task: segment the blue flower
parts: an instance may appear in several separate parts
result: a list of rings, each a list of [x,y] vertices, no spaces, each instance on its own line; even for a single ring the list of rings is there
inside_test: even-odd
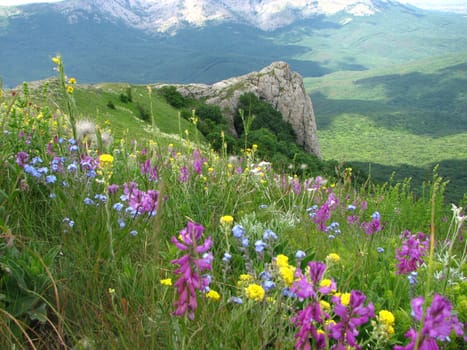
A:
[[[245,238],[242,238],[241,243],[242,246],[246,248],[247,247],[249,246],[249,239],[247,237],[243,237]]]
[[[286,287],[287,288],[283,288],[281,292],[283,296],[290,298],[295,298],[298,296],[295,293],[288,288]]]
[[[124,228],[126,225],[125,221],[123,219],[119,218],[117,221],[120,228]]]
[[[95,178],[97,175],[95,171],[94,170],[90,170],[87,172],[87,176],[90,178]]]
[[[72,172],[72,171],[76,171],[78,168],[77,164],[73,162],[74,163],[69,164],[67,167],[67,171]]]
[[[49,170],[47,167],[40,167],[42,168],[38,168],[37,171],[41,174],[48,174]]]
[[[347,206],[347,210],[352,211],[356,210],[356,206],[352,204],[350,204]]]
[[[50,175],[46,176],[46,180],[45,178],[46,183],[55,183],[57,179],[55,175]]]
[[[230,253],[226,252],[225,252],[223,257],[222,260],[225,263],[229,263],[232,257],[232,255]]]
[[[266,271],[263,271],[258,275],[259,279],[266,280],[271,280],[273,276],[272,275],[270,272]]]
[[[138,231],[134,230],[132,230],[131,232],[130,230],[130,235],[134,237],[138,234]]]
[[[113,210],[114,209],[118,211],[121,211],[123,209],[124,205],[122,203],[118,202],[119,203],[115,203],[113,206]]]
[[[372,215],[372,219],[380,219],[381,216],[379,212],[377,211],[375,211]]]
[[[69,151],[72,152],[76,151],[78,150],[78,146],[77,145],[73,145],[69,147]]]
[[[383,253],[385,251],[383,247],[377,247],[377,252],[379,253]]]
[[[301,260],[305,258],[306,254],[305,252],[301,250],[297,250],[295,254],[296,261],[297,260]]]
[[[232,296],[234,297],[229,298],[229,302],[231,302],[237,304],[243,304],[243,300],[239,297]]]
[[[246,232],[244,228],[240,225],[236,224],[232,229],[233,236],[237,239],[240,239],[245,233]]]
[[[44,162],[43,161],[39,156],[34,157],[31,161],[31,162],[34,166],[35,165],[38,163],[40,164]]]
[[[416,271],[412,271],[407,277],[410,285],[415,285],[417,282],[417,275],[418,275]]]
[[[265,291],[267,292],[271,290],[276,286],[274,282],[270,280],[265,280],[267,281],[264,281],[262,285]]]
[[[270,240],[277,240],[278,238],[277,234],[271,230],[269,229],[268,229],[264,232],[263,237],[263,238],[265,241]]]
[[[107,200],[107,196],[103,194],[97,194],[94,196],[94,200],[95,199],[101,202],[105,203]]]
[[[56,194],[52,192],[49,194],[49,198],[53,199],[56,198]]]
[[[268,206],[265,204],[261,204],[260,206],[259,204],[259,209],[266,209]]]
[[[264,250],[267,246],[267,245],[264,241],[260,240],[257,240],[255,243],[255,248],[256,252],[260,253],[264,251]]]
[[[84,203],[87,205],[94,205],[95,203],[91,198],[87,197],[84,199]]]

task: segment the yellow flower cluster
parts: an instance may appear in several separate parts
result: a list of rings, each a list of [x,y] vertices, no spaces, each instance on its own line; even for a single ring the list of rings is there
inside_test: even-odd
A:
[[[394,330],[395,318],[393,314],[390,311],[386,310],[381,310],[378,314],[377,318],[380,323],[382,327],[387,333],[388,335],[392,335],[395,331]]]
[[[105,168],[103,169],[110,168],[111,168],[114,160],[114,158],[112,155],[108,154],[103,154],[99,156],[99,164],[100,168]]]
[[[239,277],[239,281],[237,283],[238,286],[241,287],[246,285],[251,281],[253,280],[253,276],[252,276],[248,274],[241,274]]]
[[[341,303],[345,306],[348,306],[350,302],[350,293],[337,293],[334,295],[340,297],[340,299]]]
[[[234,219],[233,216],[227,215],[220,217],[220,221],[221,225],[225,226],[229,226],[233,223]]]
[[[265,295],[265,291],[262,286],[253,283],[249,285],[249,286],[245,288],[245,291],[247,298],[251,299],[258,302],[263,300]]]
[[[278,271],[280,276],[286,285],[290,286],[293,283],[295,270],[296,268],[288,263],[288,257],[282,254],[278,254],[275,259],[275,263],[278,268]]]
[[[216,301],[220,300],[220,295],[217,291],[210,289],[212,290],[208,290],[210,291],[206,293],[206,297],[214,301]]]
[[[164,279],[160,280],[160,284],[163,285],[168,286],[172,286],[172,279],[170,278],[166,278],[168,279]]]
[[[340,256],[337,254],[335,253],[331,253],[326,256],[326,262],[331,263],[338,263],[340,260]]]

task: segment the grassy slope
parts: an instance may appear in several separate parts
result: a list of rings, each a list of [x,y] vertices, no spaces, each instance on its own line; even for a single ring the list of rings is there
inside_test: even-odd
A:
[[[106,121],[110,121],[113,134],[116,139],[120,139],[127,134],[136,140],[149,139],[153,138],[150,127],[151,121],[143,121],[140,117],[139,105],[146,113],[150,113],[151,107],[147,87],[143,85],[132,85],[125,83],[103,83],[94,85],[78,85],[74,92],[77,114],[77,119],[87,119],[94,120],[100,125],[104,125]],[[165,99],[154,91],[151,95],[152,108],[156,125],[162,133],[179,135],[181,131],[186,137],[185,129],[189,131],[189,135],[196,135],[196,127],[184,119],[178,117],[178,111],[165,102]],[[124,103],[120,100],[120,94],[126,94],[128,87],[131,87],[132,95],[132,102]],[[111,109],[107,105],[110,101],[115,105],[115,109]],[[52,95],[53,100],[58,95]]]
[[[440,171],[453,182],[452,191],[457,192],[454,196],[461,199],[467,188],[467,182],[459,173],[467,164],[467,53],[451,55],[409,64],[359,72],[338,72],[318,78],[305,78],[306,89],[311,93],[316,115],[322,152],[325,158],[357,162],[361,164],[375,163],[380,164],[373,167],[373,175],[380,179],[387,179],[394,170],[402,176],[420,177],[436,164],[441,163]]]

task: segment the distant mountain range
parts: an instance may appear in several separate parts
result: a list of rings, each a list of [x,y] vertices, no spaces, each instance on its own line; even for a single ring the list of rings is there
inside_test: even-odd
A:
[[[213,82],[259,69],[277,60],[288,61],[292,68],[305,76],[318,76],[339,70],[362,70],[383,65],[405,62],[467,49],[467,18],[460,15],[426,11],[391,0],[158,0],[70,0],[51,4],[33,4],[15,7],[0,7],[0,76],[4,85],[12,87],[24,81],[41,79],[54,74],[51,69],[50,58],[59,52],[63,55],[68,72],[85,82],[116,81],[143,83],[159,81],[174,82]]]

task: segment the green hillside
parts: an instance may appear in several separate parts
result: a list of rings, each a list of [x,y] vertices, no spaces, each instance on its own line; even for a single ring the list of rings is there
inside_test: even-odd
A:
[[[324,158],[355,162],[371,170],[372,176],[380,180],[389,178],[394,170],[399,176],[414,177],[417,184],[436,164],[441,163],[440,173],[452,182],[450,188],[453,198],[462,198],[467,188],[467,182],[462,173],[467,164],[467,52],[383,69],[376,69],[360,72],[339,72],[316,78],[305,78],[305,84],[312,97],[317,120],[320,141]]]

